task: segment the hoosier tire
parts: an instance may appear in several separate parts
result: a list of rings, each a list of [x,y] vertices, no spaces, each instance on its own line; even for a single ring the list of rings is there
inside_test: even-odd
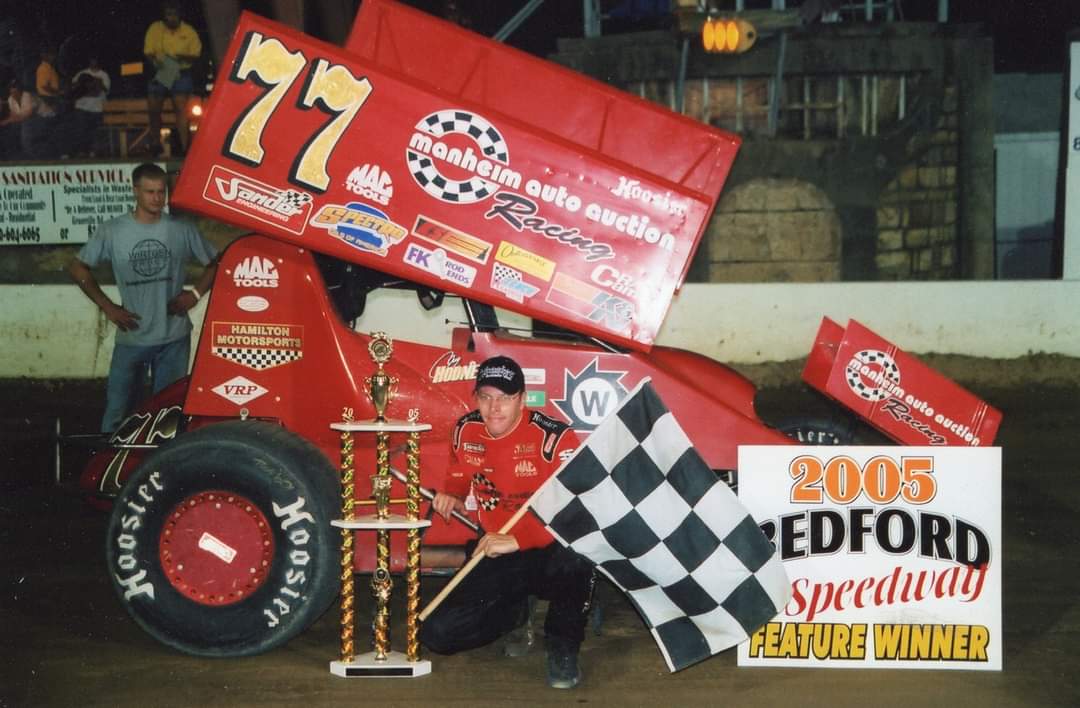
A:
[[[340,533],[328,523],[339,514],[337,471],[315,447],[282,428],[267,423],[231,421],[186,433],[148,458],[128,480],[113,506],[106,538],[106,560],[110,579],[126,609],[143,629],[163,643],[187,654],[215,657],[247,656],[260,653],[287,642],[323,614],[338,592]]]

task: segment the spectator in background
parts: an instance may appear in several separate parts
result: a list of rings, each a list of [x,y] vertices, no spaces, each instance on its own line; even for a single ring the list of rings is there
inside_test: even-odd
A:
[[[106,97],[111,87],[110,76],[100,67],[97,57],[91,57],[87,67],[78,72],[72,79],[72,96],[74,100],[74,130],[75,138],[73,150],[74,155],[96,157],[95,137],[103,122],[103,114]]]
[[[35,159],[35,147],[33,143],[35,136],[35,121],[41,120],[36,114],[40,105],[40,100],[30,92],[23,89],[18,80],[13,79],[8,82],[7,109],[6,115],[0,122],[0,128],[3,132],[4,157],[8,160]]]
[[[176,127],[182,152],[186,152],[190,141],[188,116],[186,110],[188,100],[195,89],[191,68],[202,52],[202,44],[194,28],[181,20],[178,2],[166,2],[162,4],[163,18],[151,24],[146,33],[144,41],[144,54],[154,67],[154,73],[148,86],[149,131],[151,136],[149,147],[152,157],[161,154],[162,148],[160,141],[161,125],[161,114],[165,97],[171,97],[176,120]]]
[[[50,46],[41,51],[41,60],[36,69],[36,81],[35,90],[39,99],[55,114],[62,111],[62,102],[64,97],[59,74],[56,68],[56,50]]]

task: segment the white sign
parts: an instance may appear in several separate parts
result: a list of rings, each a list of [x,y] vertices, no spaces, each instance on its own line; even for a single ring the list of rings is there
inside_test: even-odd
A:
[[[1067,96],[1068,131],[1065,136],[1066,146],[1066,174],[1064,215],[1063,279],[1068,280],[1080,280],[1080,42],[1071,42],[1070,47],[1070,63],[1068,75]]]
[[[135,207],[131,178],[135,164],[105,163],[101,164],[0,166],[0,245],[76,244],[86,242],[99,224],[130,211]]]
[[[783,611],[738,647],[738,665],[831,668],[903,668],[1001,670],[1004,651],[1001,606],[1002,557],[1001,538],[1001,448],[917,447],[833,447],[739,446],[739,497],[776,547],[792,585],[792,598]]]

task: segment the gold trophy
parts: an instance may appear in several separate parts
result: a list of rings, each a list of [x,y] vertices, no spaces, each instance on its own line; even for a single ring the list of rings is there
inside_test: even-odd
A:
[[[393,353],[392,341],[385,333],[375,332],[369,342],[368,351],[377,368],[364,382],[364,388],[375,410],[376,417],[368,421],[345,420],[331,424],[331,428],[341,431],[342,519],[333,521],[333,525],[342,529],[341,659],[330,663],[331,673],[344,677],[415,677],[430,674],[430,662],[419,658],[418,628],[420,544],[419,529],[430,525],[430,520],[419,519],[419,433],[431,429],[430,424],[418,423],[419,411],[411,408],[408,420],[394,420],[386,418],[386,412],[396,393],[398,379],[388,374],[384,367]],[[354,630],[353,535],[357,529],[376,530],[376,565],[370,585],[374,602],[372,651],[360,656],[354,654],[353,634]],[[406,530],[408,534],[406,569],[407,605],[406,653],[391,651],[389,637],[390,600],[393,586],[390,570],[390,534],[391,530]],[[371,477],[374,515],[360,517],[354,516],[354,506],[365,503],[354,499],[353,432],[373,432],[376,436],[376,472]],[[392,432],[408,432],[405,515],[390,514],[392,480],[389,458],[389,437]]]

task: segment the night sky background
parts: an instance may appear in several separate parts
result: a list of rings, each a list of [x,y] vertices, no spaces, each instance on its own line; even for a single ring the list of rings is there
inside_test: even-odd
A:
[[[90,54],[97,53],[104,67],[116,81],[121,63],[141,60],[142,37],[149,24],[160,17],[160,4],[155,0],[0,0],[0,65],[36,64],[38,49],[43,41],[61,47],[60,69],[69,75],[82,68]],[[1080,28],[1080,0],[950,0],[950,23],[981,23],[995,42],[995,72],[1063,72],[1067,31]],[[556,38],[582,36],[582,4],[580,0],[547,0],[507,43],[541,57],[554,51]],[[525,0],[455,0],[462,23],[489,37],[525,4]],[[604,21],[604,34],[666,27],[670,25],[670,16],[635,17],[623,15]],[[905,20],[936,20],[938,0],[903,0],[899,6]],[[181,0],[183,18],[199,30],[205,46],[208,42],[201,0]],[[658,0],[603,0],[604,11],[655,6]],[[453,0],[405,0],[407,4],[441,16]],[[144,90],[143,81],[132,80],[129,85],[121,80],[113,95]],[[241,3],[244,8],[269,15],[269,0]],[[747,7],[769,7],[769,0],[748,0]],[[314,17],[307,32],[320,36]]]

